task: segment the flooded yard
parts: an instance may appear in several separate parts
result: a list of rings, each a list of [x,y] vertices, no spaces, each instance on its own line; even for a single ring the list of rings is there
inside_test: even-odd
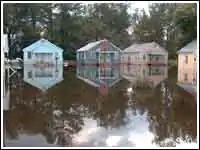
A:
[[[93,147],[93,146],[100,147],[114,146],[123,147],[141,147],[145,148],[171,146],[186,148],[197,147],[197,104],[195,95],[185,91],[177,85],[177,68],[168,69],[167,67],[161,66],[152,67],[148,66],[134,66],[134,65],[118,67],[93,66],[85,67],[70,67],[64,70],[63,66],[46,67],[42,68],[27,65],[10,77],[5,76],[4,119],[4,145],[10,147],[43,147],[48,146]]]

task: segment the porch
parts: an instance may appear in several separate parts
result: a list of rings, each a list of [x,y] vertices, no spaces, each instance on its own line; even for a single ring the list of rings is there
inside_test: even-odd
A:
[[[160,65],[165,64],[166,65],[167,64],[166,55],[156,54],[148,54],[147,57],[147,64],[150,65]]]

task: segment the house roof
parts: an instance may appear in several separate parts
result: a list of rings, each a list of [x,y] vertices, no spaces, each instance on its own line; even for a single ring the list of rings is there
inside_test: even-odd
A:
[[[97,41],[89,43],[86,45],[77,50],[77,52],[86,51],[87,51],[101,43],[105,41],[109,41],[107,40],[104,39],[104,40]],[[109,42],[113,47],[120,51],[121,51],[120,48],[119,48],[110,42]]]
[[[158,44],[154,42],[150,42],[150,43],[137,44],[133,44],[124,50],[123,52],[138,52],[153,53],[159,53],[157,52],[161,53],[159,52],[163,53],[167,53],[167,51]]]
[[[106,79],[102,80],[97,78],[95,79],[91,79],[77,75],[77,78],[92,86],[96,87],[100,87],[102,85],[100,84],[105,84],[109,87],[112,87],[113,85],[121,80],[121,78]]]
[[[28,79],[24,78],[24,81],[29,84],[39,89],[44,92],[48,90],[48,89],[61,82],[62,80],[63,82],[63,78],[59,78],[53,79],[54,78],[49,78],[45,77],[47,78],[35,79],[36,78],[32,79]]]
[[[98,41],[89,43],[86,45],[77,50],[77,52],[83,51],[87,51],[97,45],[103,41],[101,40],[102,41]]]
[[[42,38],[42,39],[39,40],[35,42],[27,47],[26,46],[23,50],[23,52],[30,51],[32,51],[39,47],[44,46],[50,48],[52,51],[52,49],[56,51],[62,51],[64,50],[59,47],[53,44],[47,40]]]
[[[178,51],[178,53],[192,53],[196,54],[197,52],[197,40],[196,39],[194,40],[193,41],[189,43]]]

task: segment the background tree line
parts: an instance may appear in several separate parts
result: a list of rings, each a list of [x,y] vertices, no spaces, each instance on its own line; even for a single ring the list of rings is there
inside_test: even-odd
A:
[[[197,22],[196,3],[188,3],[184,4],[180,3],[163,3],[161,4],[157,3],[149,5],[149,14],[143,10],[134,9],[132,14],[130,14],[126,11],[130,8],[130,4],[126,3],[120,3],[118,4],[110,3],[87,4],[77,3],[53,4],[41,3],[30,4],[18,3],[4,4],[3,8],[4,32],[8,34],[10,51],[9,53],[11,58],[22,57],[22,48],[26,47],[40,38],[40,32],[45,30],[45,37],[50,41],[63,48],[64,50],[64,59],[75,59],[76,50],[81,47],[90,42],[106,38],[122,49],[122,50],[127,47],[136,42],[149,42],[154,41],[166,48],[169,53],[169,59],[175,59],[177,50],[189,42],[197,37]],[[133,28],[133,34],[128,34],[127,29]]]

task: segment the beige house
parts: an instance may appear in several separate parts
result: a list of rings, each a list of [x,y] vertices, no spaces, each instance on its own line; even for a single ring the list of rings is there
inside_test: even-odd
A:
[[[188,44],[184,47],[178,52],[178,82],[181,83],[189,83],[196,84],[197,65],[196,61],[197,51],[197,40],[194,40]]]
[[[181,49],[180,50],[178,53],[178,81],[177,81],[179,86],[183,88],[187,91],[191,93],[195,93],[196,92],[196,88],[197,82],[196,84],[197,74],[197,65],[196,61],[197,53],[197,40],[194,40]]]
[[[154,42],[149,42],[151,43],[138,44],[134,44],[127,48],[123,51],[122,50],[121,57],[121,62],[124,64],[145,64],[152,65],[156,64],[167,65],[168,63],[168,52],[158,44]]]

